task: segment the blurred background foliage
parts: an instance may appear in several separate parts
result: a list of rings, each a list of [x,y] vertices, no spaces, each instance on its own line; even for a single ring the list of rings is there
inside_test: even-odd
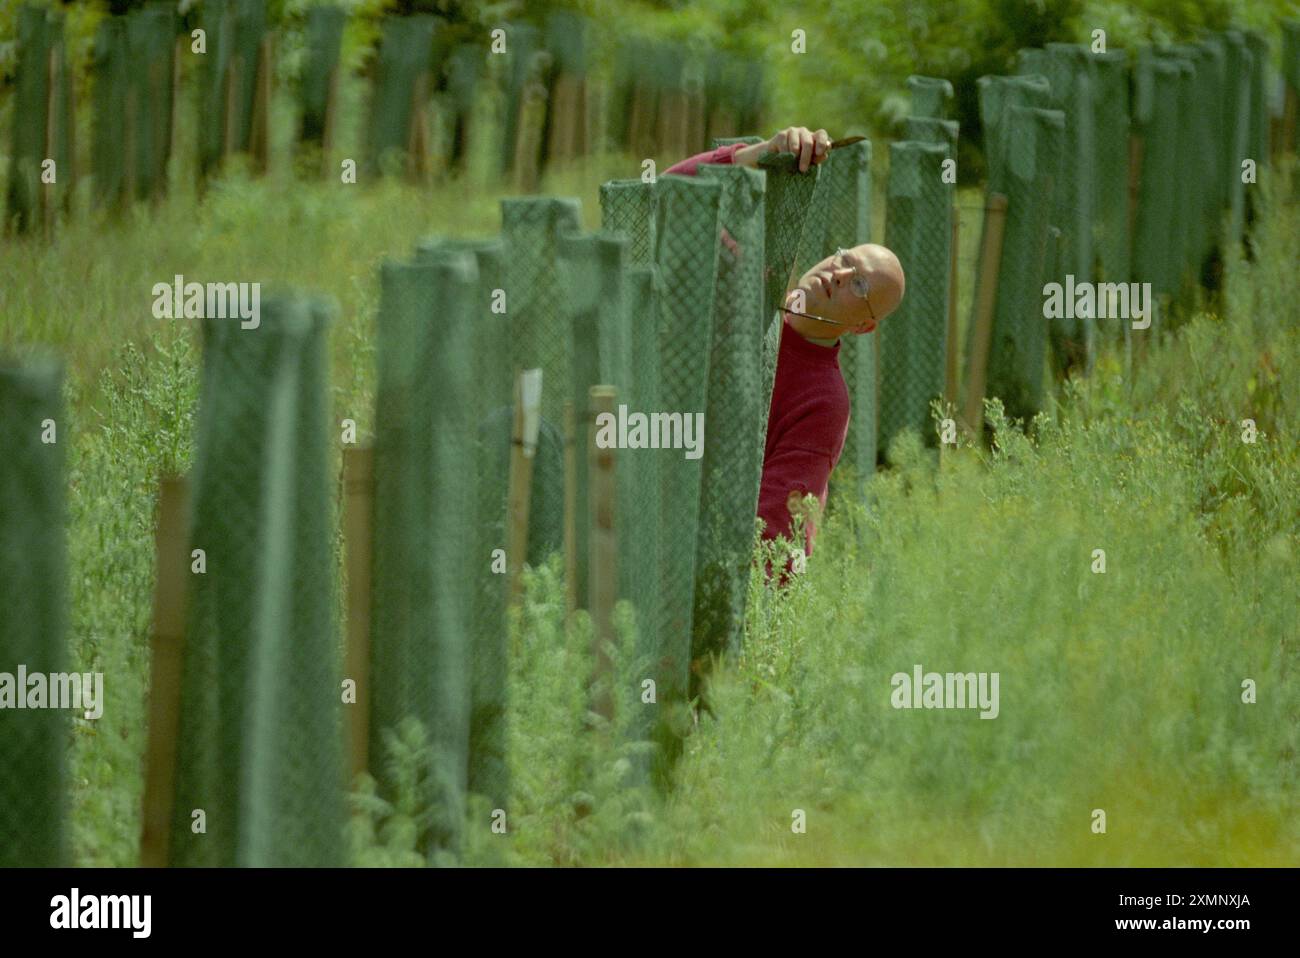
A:
[[[878,0],[833,0],[818,4],[777,4],[758,0],[267,0],[269,21],[281,29],[282,43],[295,47],[307,8],[326,2],[350,13],[344,53],[347,64],[363,68],[379,34],[378,22],[386,15],[434,14],[443,20],[443,40],[486,39],[491,28],[512,22],[544,23],[551,11],[568,8],[588,15],[601,29],[596,39],[611,45],[624,35],[641,34],[763,59],[769,71],[769,121],[773,128],[793,123],[825,127],[837,134],[850,128],[888,134],[906,112],[905,78],[912,72],[949,78],[958,90],[953,112],[967,138],[979,131],[974,81],[981,75],[1012,72],[1017,49],[1055,41],[1090,41],[1093,29],[1105,29],[1108,48],[1193,39],[1201,29],[1222,29],[1232,25],[1263,28],[1272,36],[1281,18],[1300,16],[1296,0]],[[144,5],[147,0],[34,0],[67,11],[67,35],[75,62],[84,76],[98,18]],[[0,89],[12,83],[18,0],[0,2]],[[805,31],[807,53],[797,55],[790,50],[794,30]],[[202,0],[179,0],[188,25]],[[610,50],[595,51],[595,63],[607,62]]]

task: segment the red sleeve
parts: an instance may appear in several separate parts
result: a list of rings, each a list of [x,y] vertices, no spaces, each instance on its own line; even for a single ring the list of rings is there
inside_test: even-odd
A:
[[[678,162],[665,171],[665,173],[694,176],[697,172],[697,167],[701,164],[731,164],[736,152],[747,144],[737,143],[718,147],[714,150],[699,154]]]

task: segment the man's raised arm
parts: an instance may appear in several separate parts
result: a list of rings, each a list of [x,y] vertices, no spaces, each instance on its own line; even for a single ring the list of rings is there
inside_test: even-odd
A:
[[[772,153],[789,152],[799,155],[799,171],[804,172],[812,165],[823,162],[829,153],[830,138],[824,129],[812,131],[804,127],[789,127],[780,131],[768,140],[755,144],[731,144],[687,158],[671,166],[665,173],[685,175],[695,175],[700,164],[731,164],[754,167],[762,156]]]

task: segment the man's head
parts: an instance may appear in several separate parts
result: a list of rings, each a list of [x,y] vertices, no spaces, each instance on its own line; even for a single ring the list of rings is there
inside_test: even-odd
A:
[[[787,295],[785,307],[809,316],[790,316],[790,322],[799,333],[816,338],[833,339],[845,333],[869,333],[887,316],[897,308],[904,295],[905,279],[901,265],[893,252],[878,244],[864,244],[839,251],[816,264],[803,275]],[[820,322],[811,315],[833,322]]]

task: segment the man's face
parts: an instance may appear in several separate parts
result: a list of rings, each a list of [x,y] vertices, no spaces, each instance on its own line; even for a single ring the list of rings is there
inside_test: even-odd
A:
[[[880,314],[875,309],[876,291],[872,290],[868,278],[868,267],[858,247],[841,251],[818,262],[802,276],[790,294],[794,298],[802,292],[804,301],[802,310],[796,298],[787,303],[791,309],[836,322],[823,324],[825,339],[845,333],[865,333],[874,331]]]

